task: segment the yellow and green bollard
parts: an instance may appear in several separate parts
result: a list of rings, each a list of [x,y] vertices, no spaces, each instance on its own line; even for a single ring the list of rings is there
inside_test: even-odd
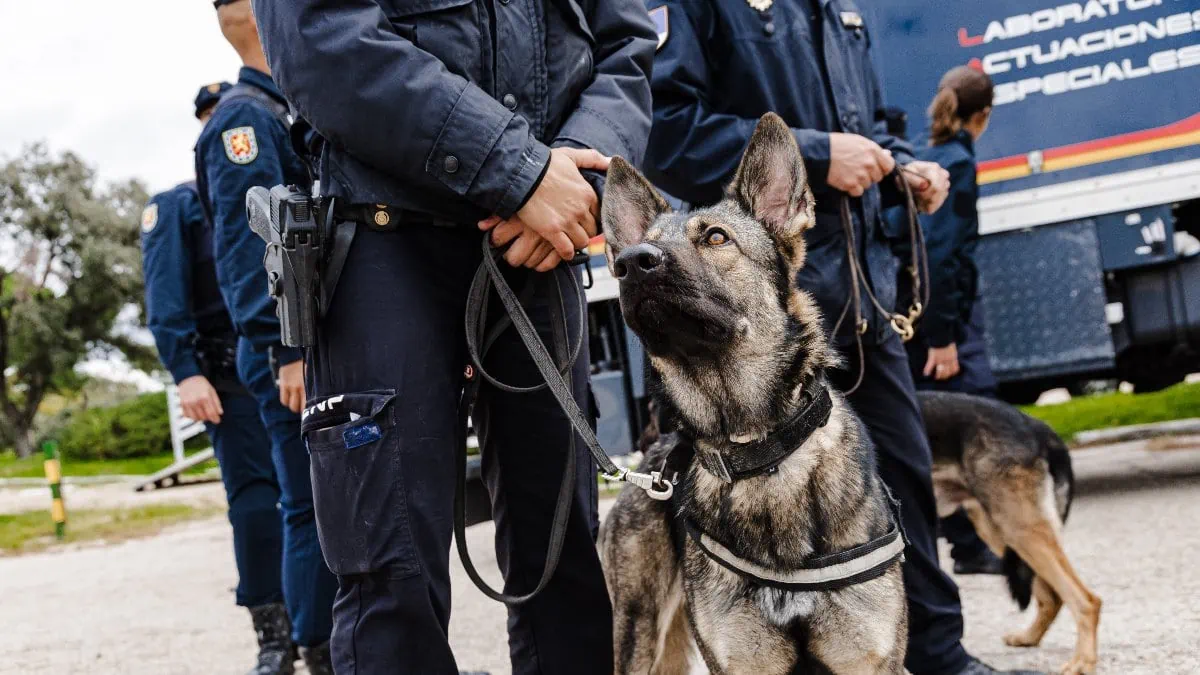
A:
[[[65,534],[66,514],[61,485],[62,475],[56,441],[48,441],[43,444],[44,462],[44,471],[52,494],[52,517],[55,523],[55,532],[58,539],[62,539]]]

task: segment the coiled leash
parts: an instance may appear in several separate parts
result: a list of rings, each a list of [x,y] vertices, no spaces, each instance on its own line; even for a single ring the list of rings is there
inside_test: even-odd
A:
[[[898,165],[895,175],[896,183],[905,196],[905,205],[910,237],[911,264],[906,268],[912,279],[912,299],[906,315],[885,308],[874,293],[870,283],[858,260],[857,246],[850,209],[850,198],[843,194],[840,200],[840,216],[847,248],[847,260],[851,278],[851,294],[834,326],[832,333],[835,337],[850,309],[854,309],[855,327],[854,331],[859,367],[855,384],[843,393],[848,395],[856,391],[861,384],[865,375],[865,355],[862,337],[869,325],[863,316],[861,303],[860,290],[864,291],[878,313],[888,318],[891,327],[899,336],[902,342],[907,342],[915,335],[915,324],[929,304],[929,290],[927,282],[929,278],[928,260],[924,235],[917,216],[918,211],[912,191],[903,174],[918,174]]]
[[[521,304],[531,299],[537,282],[547,275],[531,274],[519,298],[508,284],[498,263],[503,251],[492,247],[489,234],[482,238],[483,258],[469,289],[465,316],[466,338],[471,364],[463,371],[466,381],[459,403],[459,431],[454,512],[454,530],[457,549],[468,575],[485,596],[509,605],[519,605],[529,601],[543,590],[553,576],[560,558],[575,487],[576,460],[574,431],[569,435],[566,465],[559,487],[546,562],[539,582],[531,592],[519,596],[509,595],[491,588],[481,577],[470,559],[465,536],[466,420],[483,380],[499,390],[511,393],[532,393],[548,388],[594,457],[606,481],[631,483],[644,490],[652,499],[665,500],[671,497],[674,486],[658,472],[640,473],[618,467],[605,453],[589,423],[571,393],[571,369],[581,350],[585,330],[586,302],[573,272],[562,264],[548,277],[555,285],[558,301],[549,303],[553,343],[557,364]],[[511,326],[518,332],[543,380],[541,384],[525,387],[509,385],[496,379],[483,368],[484,358],[493,344]],[[562,283],[563,276],[568,280],[572,296],[580,299],[581,309],[577,337],[568,349],[569,329]],[[487,323],[488,305],[493,288],[506,311],[489,330]],[[588,264],[589,256],[580,252],[569,265]]]

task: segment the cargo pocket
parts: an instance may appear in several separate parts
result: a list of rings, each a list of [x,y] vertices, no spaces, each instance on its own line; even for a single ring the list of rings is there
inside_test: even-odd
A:
[[[419,572],[409,527],[403,466],[394,412],[395,390],[375,390],[321,398],[303,413],[302,431],[310,456],[314,505],[320,543],[327,565],[335,575],[348,575],[388,570],[391,576],[402,577]]]

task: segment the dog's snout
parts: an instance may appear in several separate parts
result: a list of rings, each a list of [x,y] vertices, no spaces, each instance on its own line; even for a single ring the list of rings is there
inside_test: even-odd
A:
[[[654,244],[643,242],[625,249],[617,256],[614,262],[614,272],[617,280],[642,280],[650,277],[663,268],[664,256],[663,250]]]

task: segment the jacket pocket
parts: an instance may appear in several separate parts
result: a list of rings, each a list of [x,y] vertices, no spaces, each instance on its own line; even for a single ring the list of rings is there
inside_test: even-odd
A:
[[[473,82],[478,82],[481,76],[480,67],[481,59],[480,46],[485,41],[481,30],[487,23],[486,17],[481,17],[474,0],[380,0],[380,4],[396,33],[439,60],[451,71]]]
[[[389,18],[394,19],[407,17],[415,15],[440,11],[472,4],[475,0],[380,0],[379,3]]]
[[[387,569],[394,578],[408,576],[419,571],[408,520],[403,463],[393,409],[396,390],[373,390],[325,397],[304,411],[302,431],[310,456],[314,505],[320,543],[327,565],[337,575],[363,574]]]

